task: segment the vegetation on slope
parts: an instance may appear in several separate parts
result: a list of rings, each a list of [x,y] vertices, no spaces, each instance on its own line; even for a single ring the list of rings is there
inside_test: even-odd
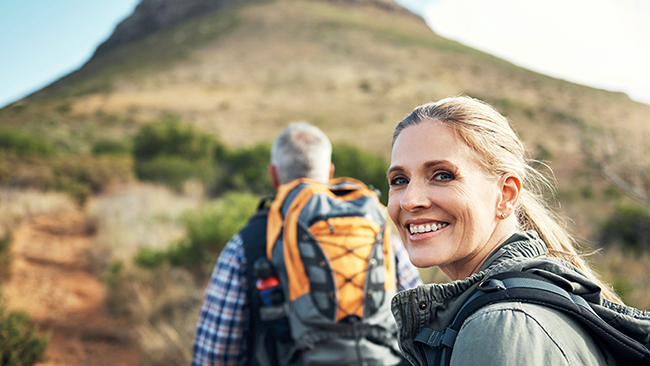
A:
[[[93,256],[97,269],[112,287],[110,301],[115,312],[133,316],[152,364],[185,363],[204,279],[224,242],[244,221],[255,199],[272,192],[266,174],[270,142],[291,121],[305,120],[322,128],[333,139],[337,175],[354,176],[385,191],[385,174],[393,127],[418,104],[452,95],[465,94],[485,100],[509,117],[534,157],[549,164],[559,184],[556,206],[572,220],[571,226],[587,243],[608,243],[608,247],[592,258],[604,275],[633,306],[648,307],[646,234],[649,225],[647,206],[626,196],[617,186],[643,188],[641,172],[646,172],[650,107],[632,101],[623,94],[594,89],[540,75],[433,34],[420,18],[370,7],[297,0],[278,0],[255,3],[207,14],[114,49],[28,99],[0,110],[0,186],[15,189],[61,190],[85,203],[98,232]],[[167,184],[173,191],[154,186],[130,185],[119,193],[108,190],[114,182],[132,182],[136,180]],[[226,216],[223,207],[241,207],[242,214]],[[425,274],[429,280],[444,281],[436,272]],[[620,175],[632,179],[611,185]]]

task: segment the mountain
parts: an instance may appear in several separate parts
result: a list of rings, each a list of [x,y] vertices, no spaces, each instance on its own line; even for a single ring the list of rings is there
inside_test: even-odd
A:
[[[125,138],[133,134],[141,124],[174,114],[232,146],[249,146],[261,141],[269,141],[291,121],[304,120],[318,125],[336,142],[346,142],[388,158],[393,127],[417,105],[451,95],[465,94],[488,101],[510,119],[534,156],[545,160],[557,176],[562,209],[572,218],[581,236],[592,237],[618,201],[610,195],[611,185],[587,160],[583,146],[612,130],[621,135],[647,136],[650,106],[630,100],[626,95],[587,87],[545,76],[436,35],[419,17],[386,0],[264,0],[189,1],[173,0],[143,0],[132,16],[125,20],[85,66],[25,99],[0,110],[0,124],[56,137],[72,150],[83,152],[99,137]]]
[[[119,24],[110,38],[99,46],[94,55],[95,57],[103,55],[109,50],[119,45],[130,42],[154,32],[171,27],[183,21],[230,6],[244,4],[253,0],[186,0],[182,1],[176,0],[142,0],[135,9],[133,14]],[[364,3],[396,12],[406,12],[403,8],[391,0],[354,0],[353,3],[358,4]]]

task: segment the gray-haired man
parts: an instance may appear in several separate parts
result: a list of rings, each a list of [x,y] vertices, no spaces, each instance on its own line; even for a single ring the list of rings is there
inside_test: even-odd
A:
[[[259,236],[260,245],[265,245],[266,222],[262,220],[252,220],[249,224],[231,239],[220,255],[207,288],[195,334],[192,366],[221,365],[258,365],[257,359],[253,355],[261,350],[261,345],[254,343],[258,309],[253,308],[257,302],[251,299],[251,278],[244,248],[244,238]],[[333,177],[334,166],[331,162],[331,144],[328,138],[320,129],[303,122],[291,123],[276,139],[271,151],[271,162],[268,168],[272,184],[275,189],[298,178],[308,178],[325,184]],[[399,240],[393,239],[399,290],[415,287],[421,283],[417,270],[410,262],[405,249]]]

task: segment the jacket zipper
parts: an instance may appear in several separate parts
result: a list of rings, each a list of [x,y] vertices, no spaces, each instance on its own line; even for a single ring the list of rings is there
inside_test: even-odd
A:
[[[411,292],[410,301],[412,310],[413,318],[413,326],[411,339],[415,339],[416,335],[415,333],[417,328],[416,326],[418,317],[417,316],[417,307],[415,303],[415,299],[414,298],[416,294],[416,290],[412,290]],[[415,354],[419,361],[420,366],[421,365],[427,365],[426,361],[423,358],[418,349],[414,347],[415,351]]]

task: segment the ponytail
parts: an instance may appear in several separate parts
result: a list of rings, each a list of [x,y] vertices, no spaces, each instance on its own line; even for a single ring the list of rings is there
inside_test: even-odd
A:
[[[623,302],[615,292],[612,287],[601,280],[581,254],[578,249],[580,245],[568,232],[562,224],[564,221],[556,212],[550,209],[540,195],[528,190],[522,190],[519,197],[517,212],[517,218],[521,230],[533,230],[537,232],[540,238],[546,245],[548,249],[550,257],[554,257],[562,259],[574,265],[599,286],[604,297],[608,300],[622,304]]]

